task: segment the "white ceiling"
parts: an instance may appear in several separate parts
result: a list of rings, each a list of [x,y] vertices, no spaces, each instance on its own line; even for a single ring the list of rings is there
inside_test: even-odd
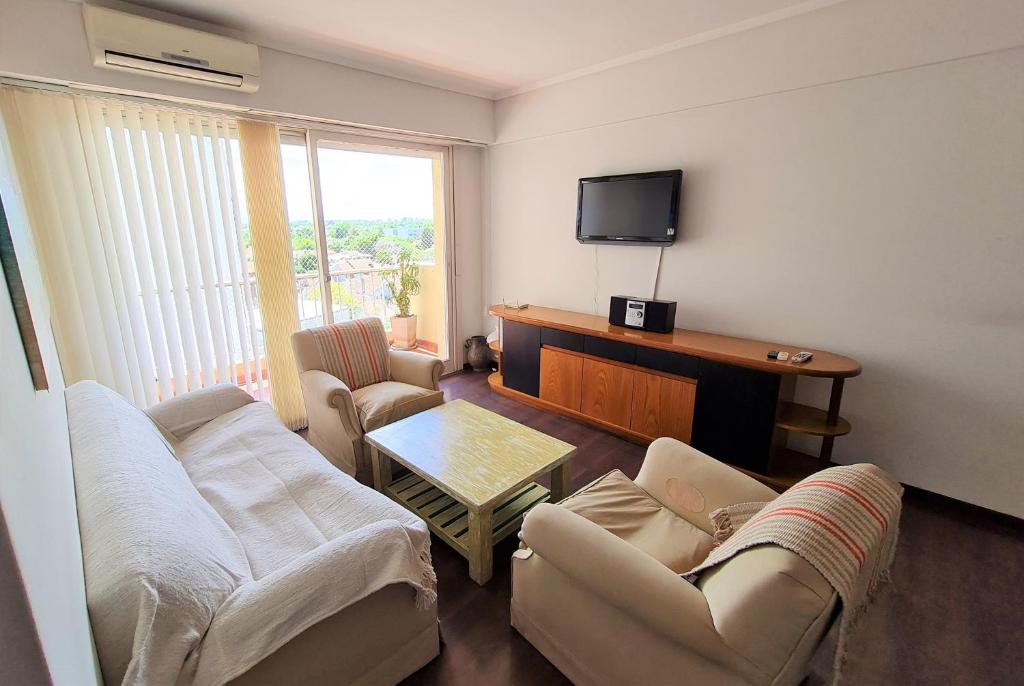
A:
[[[835,0],[540,0],[185,0],[131,0],[134,4],[217,25],[260,45],[466,93],[497,98],[797,14],[830,4]]]

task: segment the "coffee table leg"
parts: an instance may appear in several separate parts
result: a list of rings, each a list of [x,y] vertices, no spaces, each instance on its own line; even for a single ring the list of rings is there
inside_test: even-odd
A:
[[[493,564],[492,512],[488,511],[476,513],[469,511],[468,516],[468,529],[469,539],[468,544],[470,575],[471,579],[481,586],[487,583],[492,576]]]
[[[555,503],[562,500],[570,495],[571,481],[571,460],[567,460],[551,472],[551,493],[550,502]]]
[[[370,446],[371,463],[373,472],[374,488],[380,492],[384,492],[384,488],[391,483],[391,462],[389,456],[381,452],[375,446]]]

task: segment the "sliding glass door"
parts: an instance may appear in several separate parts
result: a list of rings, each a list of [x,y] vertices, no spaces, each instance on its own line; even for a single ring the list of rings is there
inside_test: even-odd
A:
[[[395,346],[437,355],[451,372],[452,296],[449,262],[449,214],[446,210],[449,155],[447,148],[320,132],[307,132],[303,135],[282,135],[282,153],[295,268],[297,303],[301,327],[306,328],[368,316],[381,317]],[[412,318],[403,315],[415,316],[415,336],[406,335]]]

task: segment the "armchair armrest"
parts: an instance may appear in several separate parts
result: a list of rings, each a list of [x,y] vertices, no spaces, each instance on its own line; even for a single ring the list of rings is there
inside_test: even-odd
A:
[[[189,392],[158,403],[146,411],[149,417],[178,440],[183,440],[191,433],[203,425],[222,415],[255,401],[251,396],[239,388],[230,384],[219,384],[214,386]]]
[[[775,499],[778,494],[767,486],[723,463],[675,439],[659,438],[650,445],[635,483],[676,514],[707,533],[713,533],[714,528],[707,513],[724,506],[744,502],[767,502]]]
[[[362,431],[351,391],[343,381],[321,370],[305,370],[298,375],[308,419],[310,443],[338,468],[351,475],[355,475],[358,462],[356,450],[361,451]]]
[[[304,398],[307,404],[314,404],[325,407],[336,408],[347,414],[351,408],[349,418],[354,426],[358,428],[358,422],[351,390],[342,380],[326,372],[319,370],[308,370],[300,373],[300,384],[305,394]]]
[[[258,580],[248,581],[237,588],[217,610],[202,643],[195,680],[199,684],[225,683],[240,675],[306,629],[387,586],[396,583],[407,583],[416,593],[415,610],[411,602],[409,611],[436,613],[436,596],[432,578],[419,554],[414,531],[394,520],[380,520],[326,542]],[[422,539],[429,540],[426,526],[422,524]]]
[[[702,592],[652,557],[587,519],[557,505],[541,504],[530,511],[523,523],[522,536],[524,543],[536,554],[595,596],[680,644],[729,669],[742,665],[757,674],[757,668],[723,642],[714,625],[710,610]]]
[[[421,387],[430,390],[438,390],[440,374],[443,370],[443,363],[438,359],[429,355],[410,351],[404,351],[390,350],[390,356],[391,376],[393,380]]]

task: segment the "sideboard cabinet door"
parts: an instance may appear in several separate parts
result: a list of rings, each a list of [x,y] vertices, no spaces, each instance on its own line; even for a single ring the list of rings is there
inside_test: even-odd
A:
[[[582,398],[583,366],[583,357],[548,348],[542,348],[540,360],[540,398],[575,411],[580,411]]]
[[[622,366],[600,362],[586,357],[583,366],[583,378],[581,404],[581,411],[587,415],[621,427],[628,428],[630,423],[634,371]]]
[[[675,438],[686,443],[690,443],[692,430],[694,403],[696,395],[696,383],[643,372],[634,372],[634,383],[630,429],[651,439],[665,436]]]
[[[504,386],[535,397],[539,396],[541,332],[541,327],[505,320],[502,329],[502,358]]]

